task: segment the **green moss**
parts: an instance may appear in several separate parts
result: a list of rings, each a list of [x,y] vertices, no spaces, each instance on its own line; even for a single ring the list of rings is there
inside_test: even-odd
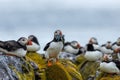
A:
[[[82,75],[84,80],[87,80],[88,77],[93,76],[94,77],[99,66],[99,63],[92,61],[83,61],[82,64],[79,65],[79,70],[81,74]]]
[[[48,66],[46,70],[46,74],[47,80],[72,80],[71,76],[69,74],[66,70],[63,65],[59,63],[60,64],[53,64],[52,66]]]

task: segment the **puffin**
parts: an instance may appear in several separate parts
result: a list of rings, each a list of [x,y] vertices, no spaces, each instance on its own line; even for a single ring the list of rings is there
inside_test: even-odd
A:
[[[27,38],[23,37],[22,37],[17,40],[18,41],[12,40],[4,41],[4,45],[2,45],[1,49],[3,49],[1,50],[7,54],[5,55],[12,55],[22,57],[26,55],[27,50],[26,45],[28,42]]]
[[[120,61],[118,60],[113,60],[112,55],[110,54],[105,54],[104,56],[104,60],[100,63],[100,67],[99,67],[101,71],[112,74],[120,74]]]
[[[40,45],[36,36],[32,35],[28,36],[28,42],[27,47],[27,51],[34,51],[32,52],[40,50]]]
[[[99,48],[100,50],[100,46],[99,46],[96,38],[92,37],[89,41],[89,42],[86,46],[86,51],[84,57],[89,61],[96,61],[102,59],[103,54],[104,53],[100,52]]]
[[[117,41],[112,44],[112,48],[114,52],[113,54],[114,58],[118,58],[120,61],[120,37],[116,40]]]
[[[111,41],[107,41],[106,44],[101,45],[100,50],[102,53],[107,54],[112,54],[113,52],[112,45]]]
[[[66,42],[64,45],[63,52],[60,53],[59,57],[63,59],[68,59],[74,62],[76,57],[81,54],[85,52],[84,51],[83,47],[81,47],[79,43],[77,43],[79,42],[74,40],[70,42]]]
[[[72,41],[70,42],[66,42],[64,45],[64,51],[69,53],[77,55],[82,53],[83,52],[79,49],[81,48],[79,43],[76,41]]]
[[[112,45],[112,49],[114,50],[118,48],[120,48],[120,37],[119,37],[116,42],[115,41]]]
[[[58,63],[58,56],[61,51],[62,51],[64,43],[63,45],[64,40],[63,42],[64,38],[63,40],[63,35],[61,30],[57,30],[54,32],[54,36],[53,40],[46,44],[45,48],[44,46],[44,51],[46,51],[45,55],[46,53],[46,57],[48,61],[48,66],[51,66],[53,62]]]

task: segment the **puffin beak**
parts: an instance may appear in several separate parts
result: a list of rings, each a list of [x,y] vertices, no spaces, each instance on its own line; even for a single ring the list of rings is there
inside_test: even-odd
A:
[[[115,53],[119,53],[120,52],[120,48],[118,48],[114,50]]]
[[[27,45],[32,45],[32,41],[30,40],[29,39]]]
[[[77,44],[77,48],[80,48],[80,46],[81,45]]]
[[[107,55],[106,57],[105,55],[104,60],[107,61],[108,59]]]

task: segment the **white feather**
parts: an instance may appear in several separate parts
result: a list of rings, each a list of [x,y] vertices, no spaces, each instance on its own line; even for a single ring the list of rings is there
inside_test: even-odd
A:
[[[93,44],[93,46],[95,50],[98,49],[99,51],[100,46],[96,44]]]
[[[58,55],[60,51],[61,51],[63,47],[63,43],[61,42],[52,42],[46,52],[46,57],[49,58],[49,56],[54,54]]]
[[[104,62],[100,63],[100,70],[101,70],[107,73],[115,73],[119,74],[120,72],[120,70],[117,68],[115,63],[113,62],[108,63]]]
[[[40,46],[37,44],[33,42],[32,41],[32,45],[27,45],[27,50],[30,51],[36,51],[40,50]]]
[[[88,61],[96,61],[100,59],[102,59],[103,54],[99,51],[87,51],[84,56]]]
[[[69,53],[76,54],[78,53],[79,49],[80,48],[76,49],[75,49],[69,45],[68,45],[64,47],[64,51]]]
[[[26,55],[26,53],[27,51],[22,48],[21,48],[19,49],[18,49],[14,51],[10,52],[10,54],[13,54],[21,57]]]
[[[120,48],[120,46],[117,46],[116,44],[112,46],[113,51],[114,50],[118,48]]]
[[[108,54],[112,54],[113,52],[113,50],[109,49],[108,49],[105,47],[101,47],[100,50],[102,53]]]

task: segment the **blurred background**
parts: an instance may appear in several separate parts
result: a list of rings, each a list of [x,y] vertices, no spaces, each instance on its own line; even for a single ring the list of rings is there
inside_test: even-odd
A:
[[[0,0],[0,40],[16,40],[22,36],[27,37],[32,34],[36,36],[37,36],[41,46],[41,50],[38,52],[43,53],[43,49],[46,44],[47,43],[53,39],[53,34],[55,30],[60,29],[63,33],[65,36],[65,40],[68,41],[76,40],[77,42],[78,40],[81,45],[81,46],[85,46],[85,45],[91,37],[96,37],[98,40],[99,44],[102,44],[109,40],[110,41],[114,42],[119,36],[120,38],[120,1],[118,0]]]

